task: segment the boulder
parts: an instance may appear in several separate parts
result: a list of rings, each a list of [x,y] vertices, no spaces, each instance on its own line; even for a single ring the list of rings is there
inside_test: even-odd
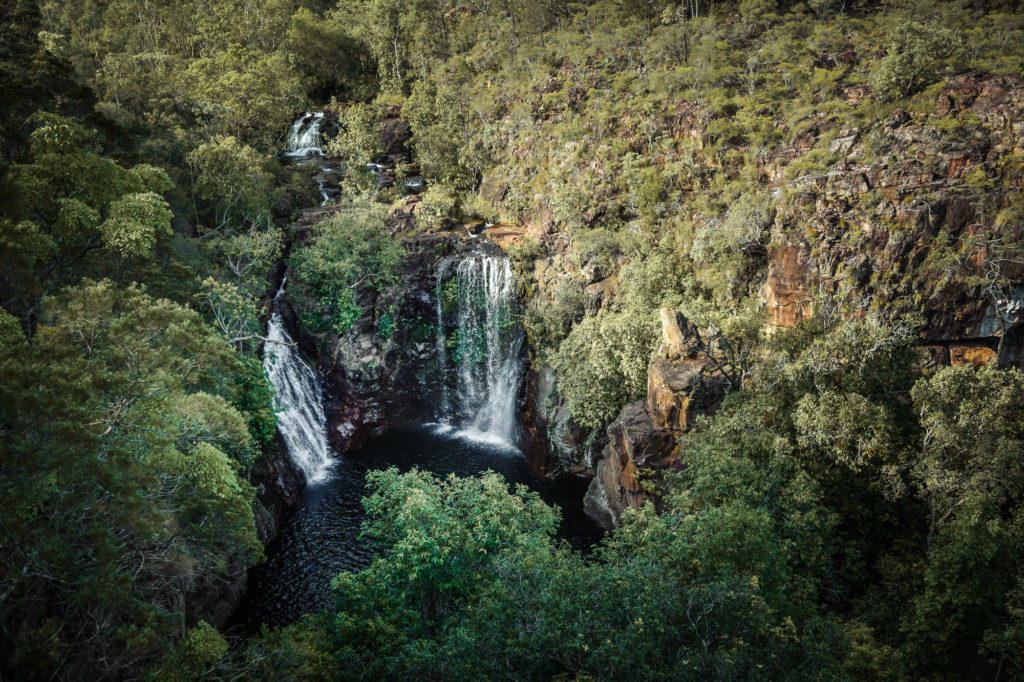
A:
[[[648,497],[638,474],[642,469],[664,468],[675,463],[676,446],[672,434],[657,427],[648,413],[644,402],[640,401],[625,406],[617,417],[607,428],[608,441],[594,478],[584,500],[585,513],[607,530],[619,525],[623,511],[628,508],[640,508]]]
[[[648,368],[648,385],[647,410],[656,426],[677,435],[684,433],[692,427],[694,419],[699,415],[710,415],[718,408],[728,389],[728,381],[718,370],[715,364],[707,358],[699,358],[672,360],[657,354],[651,361]]]

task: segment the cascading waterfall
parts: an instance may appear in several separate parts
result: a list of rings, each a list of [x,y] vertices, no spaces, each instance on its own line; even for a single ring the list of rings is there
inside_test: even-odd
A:
[[[436,322],[436,352],[439,364],[439,371],[441,391],[440,419],[447,421],[450,417],[451,410],[450,403],[449,387],[446,379],[448,374],[448,350],[446,346],[446,337],[444,331],[444,305],[442,293],[443,279],[445,269],[443,261],[437,269],[436,278]]]
[[[307,112],[295,120],[288,134],[288,148],[284,153],[288,156],[298,157],[318,155],[323,155],[321,127],[324,120],[323,112],[311,113]]]
[[[447,382],[442,381],[442,420],[511,443],[516,441],[516,403],[521,378],[523,333],[516,318],[516,297],[511,265],[507,258],[476,254],[455,262],[455,328],[445,334],[443,295],[441,289],[452,263],[443,263],[438,274],[438,351],[442,377],[446,377],[449,370],[449,352],[455,373],[455,393],[453,402],[448,394]]]
[[[267,340],[264,345],[264,371],[274,389],[274,406],[277,413],[277,424],[293,463],[305,474],[308,484],[327,480],[331,463],[330,452],[326,436],[326,419],[322,404],[322,391],[317,375],[302,357],[285,328],[282,317],[277,308],[278,302],[284,294],[286,282],[283,282],[275,297],[274,309],[268,324]]]

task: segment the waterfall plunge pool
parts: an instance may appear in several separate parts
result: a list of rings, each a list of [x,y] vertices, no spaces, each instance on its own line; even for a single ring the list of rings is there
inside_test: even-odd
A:
[[[266,548],[267,561],[251,570],[246,595],[235,617],[233,626],[245,634],[257,631],[262,623],[282,625],[297,621],[303,615],[329,606],[330,580],[341,571],[356,571],[368,566],[375,549],[370,541],[358,538],[365,515],[362,505],[366,472],[393,466],[404,472],[414,467],[440,475],[471,476],[489,469],[501,474],[511,487],[520,482],[541,495],[545,502],[563,509],[559,536],[581,550],[590,547],[602,537],[602,531],[583,514],[582,499],[589,481],[567,476],[554,481],[537,474],[521,453],[499,439],[475,438],[473,433],[437,425],[392,431],[367,443],[362,449],[334,459],[327,480],[307,486],[298,509],[285,523],[277,539]]]

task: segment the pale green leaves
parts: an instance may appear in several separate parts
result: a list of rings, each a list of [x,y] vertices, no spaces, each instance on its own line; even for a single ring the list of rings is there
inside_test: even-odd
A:
[[[217,630],[205,621],[201,621],[194,627],[190,628],[176,645],[173,651],[163,657],[157,665],[149,671],[150,678],[156,682],[186,682],[202,678],[207,671],[228,653],[229,645]]]
[[[40,124],[30,135],[30,148],[33,156],[38,157],[47,154],[72,154],[84,149],[92,151],[91,147],[95,144],[95,135],[78,124],[72,119],[56,114],[37,112],[30,117],[29,122]]]
[[[690,254],[696,262],[711,263],[728,254],[737,253],[749,254],[758,247],[763,247],[768,237],[768,231],[775,214],[774,202],[770,196],[764,193],[748,193],[740,196],[730,207],[721,221],[705,221],[698,228]]]
[[[99,227],[106,246],[124,257],[148,255],[160,234],[169,236],[172,214],[166,202],[157,194],[153,192],[125,195],[112,204],[108,218]]]
[[[91,233],[99,228],[102,220],[100,213],[89,205],[77,199],[71,198],[64,198],[57,201],[59,207],[54,227],[55,236],[65,240],[78,237],[79,235]]]
[[[244,417],[223,397],[201,391],[177,396],[172,400],[172,411],[178,422],[177,427],[179,443],[209,443],[220,449],[234,454],[238,460],[248,463],[253,459],[253,440]]]
[[[235,136],[222,136],[202,145],[188,155],[188,161],[194,175],[194,191],[197,198],[210,202],[213,206],[216,224],[209,226],[215,229],[234,221],[240,223],[244,221],[256,222],[267,216],[270,208],[269,201],[273,186],[273,177],[267,169],[269,158],[251,147],[242,143]]]
[[[894,99],[909,95],[935,80],[950,60],[964,49],[964,37],[960,32],[935,23],[925,24],[914,21],[900,21],[892,30],[889,37],[888,53],[878,64],[871,76],[871,83],[883,98]]]
[[[976,370],[968,365],[945,369],[929,379],[918,382],[911,391],[924,433],[923,450],[914,467],[914,475],[943,518],[969,494],[993,495],[1000,504],[1024,483],[1024,461],[1020,458],[1024,443],[1024,413],[1020,410],[1024,400],[1024,377],[1019,370],[1001,370],[989,365]]]
[[[874,404],[865,397],[855,393],[841,394],[827,392],[820,395],[809,393],[802,397],[797,406],[795,420],[800,446],[820,449],[832,460],[846,465],[855,470],[861,468],[870,460],[890,455],[894,440],[891,416],[885,408]]]
[[[613,418],[624,404],[642,394],[646,388],[648,363],[659,339],[657,315],[654,311],[640,308],[629,308],[620,312],[602,312],[599,316],[588,317],[574,327],[552,359],[552,365],[560,375],[558,391],[568,399],[573,418],[584,426],[596,428]]]
[[[326,155],[339,158],[356,167],[370,162],[383,151],[379,131],[381,111],[369,104],[358,103],[347,106],[339,117],[340,129],[338,135],[328,142],[325,148]]]
[[[416,217],[419,225],[427,230],[435,231],[441,228],[449,218],[456,204],[455,192],[452,188],[443,184],[433,184],[422,194],[422,200],[416,209]]]

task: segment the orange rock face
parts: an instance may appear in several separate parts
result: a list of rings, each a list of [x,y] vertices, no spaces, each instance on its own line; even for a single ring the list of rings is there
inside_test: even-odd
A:
[[[676,438],[690,429],[696,416],[713,413],[725,396],[728,382],[712,359],[702,354],[701,332],[680,313],[662,308],[661,313],[663,345],[649,363],[647,401],[628,404],[606,430],[609,439],[585,501],[586,512],[606,528],[618,526],[624,509],[641,507],[648,500],[648,491],[641,482],[646,479],[650,486],[657,486],[665,470],[678,466],[680,459]]]
[[[812,276],[809,245],[804,242],[782,244],[772,253],[767,280],[760,293],[767,312],[767,321],[770,327],[790,327],[809,317],[812,312],[811,300]]]
[[[949,363],[954,366],[969,364],[979,367],[997,362],[997,354],[995,350],[986,346],[951,346],[949,349]]]
[[[727,385],[726,380],[717,372],[714,364],[708,358],[699,358],[672,360],[662,356],[657,356],[651,360],[648,370],[648,386],[647,409],[655,425],[676,435],[684,433],[690,429],[696,416],[713,412],[724,397]]]

